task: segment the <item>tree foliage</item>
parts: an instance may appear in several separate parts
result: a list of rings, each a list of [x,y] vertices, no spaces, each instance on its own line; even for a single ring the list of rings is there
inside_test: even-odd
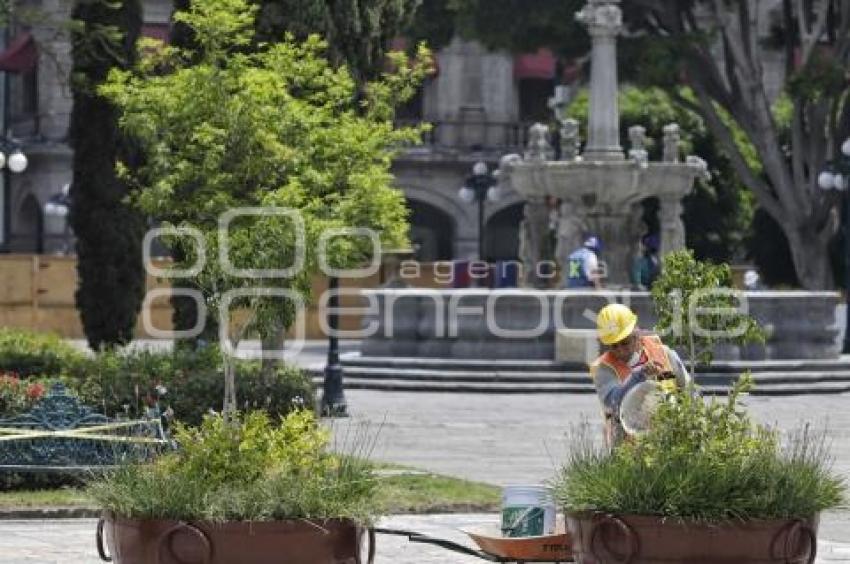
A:
[[[253,37],[255,9],[242,0],[195,0],[188,12],[177,13],[174,18],[192,28],[198,51],[163,46],[147,55],[133,71],[113,71],[101,92],[121,109],[121,126],[139,140],[148,158],[138,170],[123,169],[124,176],[138,188],[136,203],[147,213],[173,226],[199,229],[207,258],[195,281],[204,291],[213,314],[227,310],[223,301],[229,290],[249,291],[258,287],[291,292],[287,301],[252,294],[234,300],[230,306],[246,308],[250,315],[235,328],[236,340],[251,330],[263,336],[292,324],[296,314],[295,300],[310,301],[311,277],[319,268],[318,244],[323,233],[352,227],[373,229],[384,245],[395,247],[407,240],[406,210],[402,193],[391,186],[390,161],[397,149],[418,139],[418,130],[393,128],[393,107],[411,93],[427,69],[423,62],[410,67],[401,56],[394,58],[397,71],[367,85],[364,101],[355,102],[357,86],[346,67],[334,67],[323,57],[326,46],[316,35],[299,44],[292,38],[246,50]],[[373,259],[375,251],[367,237],[353,235],[330,238],[326,246],[327,263],[337,268],[350,268]],[[231,264],[238,269],[283,269],[296,264],[300,252],[304,263],[292,273],[260,278],[236,273],[217,258],[225,235]],[[198,246],[186,245],[187,237],[172,237],[168,243],[179,246],[184,268],[198,258]],[[226,229],[220,229],[221,214],[244,207],[272,209],[235,218]],[[227,396],[224,407],[233,408],[236,398]],[[286,209],[288,215],[276,215],[274,209]],[[156,72],[160,68],[172,69],[167,75]]]
[[[764,342],[765,336],[757,321],[742,310],[741,296],[733,291],[731,283],[731,270],[727,264],[715,264],[696,260],[689,249],[669,253],[663,257],[661,274],[652,287],[653,304],[658,321],[656,327],[670,346],[686,350],[692,374],[697,364],[710,364],[714,346],[725,342],[732,343]]]
[[[817,175],[835,149],[834,144],[846,126],[850,111],[845,101],[849,89],[845,70],[850,62],[850,3],[846,0],[784,0],[776,12],[771,36],[764,40],[764,15],[756,2],[640,0],[624,5],[632,29],[647,34],[665,49],[668,81],[683,79],[696,93],[697,103],[683,102],[702,115],[732,161],[738,174],[753,192],[758,203],[781,226],[789,242],[798,277],[803,286],[810,289],[830,288],[834,281],[827,247],[837,228],[836,195],[827,194],[817,186]],[[786,77],[784,89],[788,96],[787,136],[772,109],[765,74],[765,61],[770,50],[783,56]],[[735,122],[759,158],[758,168],[747,161],[725,115]]]
[[[334,67],[345,64],[356,81],[360,84],[378,77],[385,63],[385,54],[389,41],[396,37],[407,26],[422,0],[338,0],[331,2],[320,0],[259,0],[260,11],[257,21],[257,40],[277,42],[285,33],[291,33],[296,40],[302,41],[312,34],[319,34],[327,42],[326,55]]]
[[[70,222],[77,239],[79,287],[76,293],[76,302],[88,342],[94,350],[126,343],[131,341],[145,286],[141,252],[141,242],[144,225],[141,215],[125,201],[128,191],[127,184],[115,174],[116,158],[135,166],[136,153],[127,138],[118,130],[116,109],[110,101],[98,94],[96,90],[112,68],[129,68],[135,61],[135,43],[141,27],[141,6],[137,1],[113,2],[106,0],[78,0],[73,10],[72,45],[73,67],[72,71],[73,105],[69,135],[74,151]]]

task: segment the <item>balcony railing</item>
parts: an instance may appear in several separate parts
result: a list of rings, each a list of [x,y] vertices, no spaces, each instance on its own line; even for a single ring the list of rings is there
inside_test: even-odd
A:
[[[432,124],[431,130],[425,133],[423,141],[426,146],[462,150],[506,150],[518,151],[527,144],[528,130],[532,122],[512,121],[508,122],[477,120],[441,120],[427,122]],[[408,126],[415,125],[428,120],[400,119],[395,122],[400,126]]]

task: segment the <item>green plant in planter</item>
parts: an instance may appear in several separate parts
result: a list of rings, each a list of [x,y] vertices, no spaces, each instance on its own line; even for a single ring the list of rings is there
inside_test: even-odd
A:
[[[88,494],[106,510],[124,518],[222,522],[243,521],[266,521],[303,518],[310,519],[347,518],[363,524],[371,523],[378,511],[375,493],[376,483],[372,465],[365,456],[372,444],[361,434],[346,456],[330,451],[330,431],[318,425],[311,410],[298,410],[290,413],[276,425],[265,412],[253,411],[229,421],[218,415],[208,415],[197,429],[178,425],[175,436],[180,448],[176,452],[160,457],[154,464],[125,466],[89,485]]]
[[[670,401],[663,402],[653,416],[651,431],[609,452],[594,444],[585,428],[576,433],[568,459],[553,482],[556,498],[568,512],[598,511],[615,514],[647,515],[713,522],[760,519],[810,518],[819,512],[843,504],[846,486],[843,479],[832,473],[824,434],[812,432],[807,426],[783,442],[776,430],[752,422],[741,403],[741,396],[753,386],[751,377],[745,374],[733,387],[727,399],[706,401],[686,390],[674,394]]]
[[[740,309],[740,298],[732,287],[731,271],[728,264],[715,264],[695,259],[692,251],[687,249],[669,253],[664,256],[661,274],[652,287],[653,304],[658,321],[655,328],[663,336],[665,343],[674,348],[685,351],[692,375],[697,364],[709,365],[713,357],[713,346],[726,341],[740,344],[751,343],[764,343],[766,335],[756,320]]]

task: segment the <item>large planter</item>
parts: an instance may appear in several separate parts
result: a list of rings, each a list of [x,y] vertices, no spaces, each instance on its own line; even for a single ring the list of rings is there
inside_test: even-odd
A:
[[[348,520],[311,521],[298,519],[266,522],[234,522],[220,523],[127,519],[106,513],[97,524],[97,547],[101,559],[119,564],[277,564],[361,564],[361,544],[367,530]],[[374,559],[374,534],[369,530],[368,564]]]
[[[573,553],[578,564],[626,564],[731,563],[740,564],[755,563],[810,564],[814,562],[817,548],[816,538],[818,518],[762,521],[757,520],[718,524],[709,524],[677,519],[637,515],[616,515],[586,512],[566,514],[567,528],[573,539]]]

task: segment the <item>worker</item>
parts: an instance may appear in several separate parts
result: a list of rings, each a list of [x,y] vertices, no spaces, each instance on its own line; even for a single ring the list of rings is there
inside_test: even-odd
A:
[[[591,364],[590,371],[599,399],[602,404],[605,421],[605,435],[607,446],[615,446],[621,442],[625,435],[620,419],[620,405],[627,392],[640,383],[649,380],[658,380],[665,390],[684,389],[690,384],[691,378],[677,353],[662,343],[657,335],[641,332],[637,326],[638,316],[627,306],[615,303],[605,306],[597,315],[598,338],[607,350]]]
[[[592,288],[601,289],[602,287],[598,255],[601,251],[602,244],[598,236],[590,235],[584,241],[581,247],[569,255],[567,262],[567,270],[565,280],[565,288]]]

